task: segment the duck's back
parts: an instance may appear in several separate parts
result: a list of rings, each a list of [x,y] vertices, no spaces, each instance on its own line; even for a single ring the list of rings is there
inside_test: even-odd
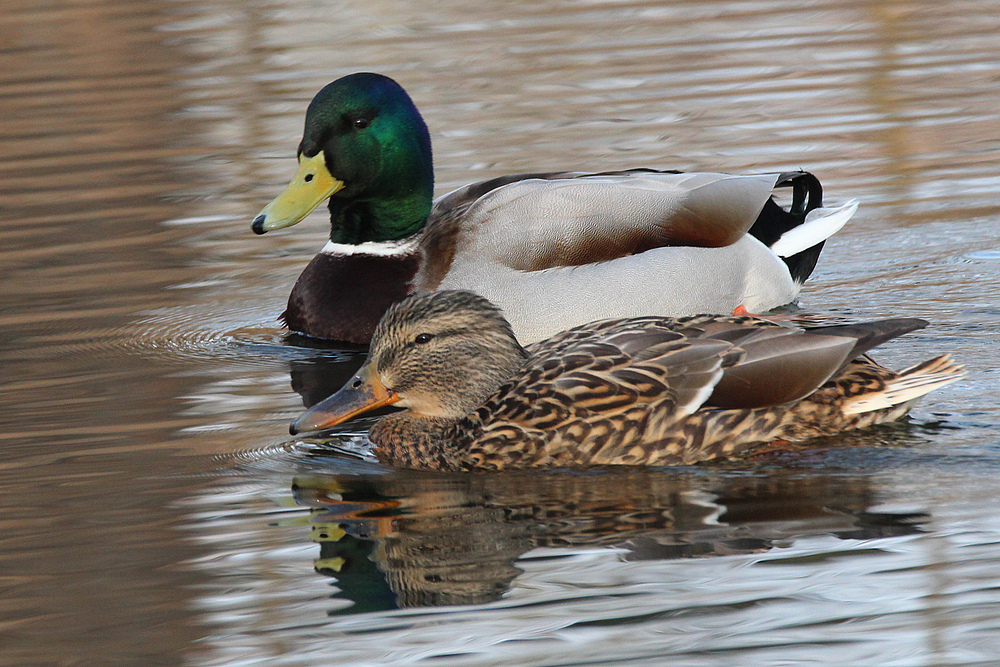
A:
[[[508,177],[469,186],[439,200],[425,236],[425,265],[415,282],[416,292],[434,289],[470,289],[500,304],[522,342],[537,341],[568,327],[596,319],[644,315],[679,316],[700,312],[731,313],[739,304],[752,311],[763,311],[792,300],[800,287],[781,258],[747,232],[754,226],[783,174],[740,176],[705,173],[677,173],[638,170],[601,174],[539,174]]]
[[[606,321],[576,328],[528,348],[531,355],[519,373],[449,435],[448,452],[440,457],[441,467],[462,468],[549,467],[589,465],[678,465],[738,455],[775,439],[800,440],[898,419],[916,398],[961,376],[961,369],[944,356],[897,373],[865,358],[850,360],[879,343],[927,324],[915,319],[888,320],[847,327],[822,327],[810,330],[781,326],[754,318],[695,316],[673,320],[653,317]]]
[[[700,326],[709,321],[731,327],[732,338],[744,339],[761,329],[788,330],[750,318],[722,318],[712,316],[671,320],[655,317],[608,320],[572,329],[528,348],[531,355],[520,372],[467,420],[466,427],[473,436],[460,448],[462,460],[475,462],[476,467],[676,464],[711,458],[693,450],[683,423],[707,401],[727,369],[741,360],[745,353],[730,340],[714,337],[718,331]]]

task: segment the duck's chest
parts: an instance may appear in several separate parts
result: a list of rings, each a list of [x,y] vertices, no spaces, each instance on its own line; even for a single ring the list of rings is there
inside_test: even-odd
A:
[[[355,252],[330,252],[325,250],[313,258],[299,277],[290,295],[287,307],[281,318],[292,331],[321,338],[362,344],[368,343],[377,323],[388,307],[410,294],[414,277],[420,265],[420,256],[416,251],[409,249],[393,253]]]
[[[419,469],[458,470],[468,469],[462,453],[476,432],[475,426],[464,420],[458,422],[447,420],[415,418],[407,412],[385,416],[370,429],[369,438],[375,446],[374,453],[381,462],[394,466]]]

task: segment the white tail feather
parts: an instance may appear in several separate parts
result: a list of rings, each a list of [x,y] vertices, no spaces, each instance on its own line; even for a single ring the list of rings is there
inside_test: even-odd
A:
[[[808,213],[803,223],[786,232],[771,246],[771,250],[780,257],[789,257],[827,239],[842,228],[857,210],[859,200],[851,200],[840,206],[833,208],[818,208]]]
[[[846,401],[841,411],[846,415],[850,415],[890,408],[914,400],[933,390],[961,379],[965,374],[964,367],[955,363],[950,356],[946,354],[906,369],[900,372],[899,376],[888,383],[885,389],[877,393],[862,395]]]

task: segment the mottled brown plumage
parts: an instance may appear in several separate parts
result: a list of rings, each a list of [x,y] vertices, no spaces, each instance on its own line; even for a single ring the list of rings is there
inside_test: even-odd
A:
[[[808,329],[781,326],[758,318],[703,315],[681,318],[644,317],[601,321],[574,328],[525,349],[519,345],[497,307],[469,292],[440,292],[412,297],[389,309],[376,329],[368,362],[342,390],[303,415],[292,426],[293,433],[329,427],[375,406],[395,403],[411,410],[382,418],[369,433],[380,460],[397,466],[443,469],[490,469],[598,465],[673,465],[737,456],[772,440],[802,440],[898,419],[920,395],[958,379],[964,372],[945,355],[897,373],[859,355],[882,342],[926,325],[924,320],[904,319]]]

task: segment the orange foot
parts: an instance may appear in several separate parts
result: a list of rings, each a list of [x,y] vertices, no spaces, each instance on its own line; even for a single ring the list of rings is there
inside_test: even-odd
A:
[[[788,315],[776,314],[763,314],[753,313],[747,310],[741,302],[733,311],[732,315],[735,317],[751,317],[759,319],[764,319],[774,321],[792,320],[792,317]]]

